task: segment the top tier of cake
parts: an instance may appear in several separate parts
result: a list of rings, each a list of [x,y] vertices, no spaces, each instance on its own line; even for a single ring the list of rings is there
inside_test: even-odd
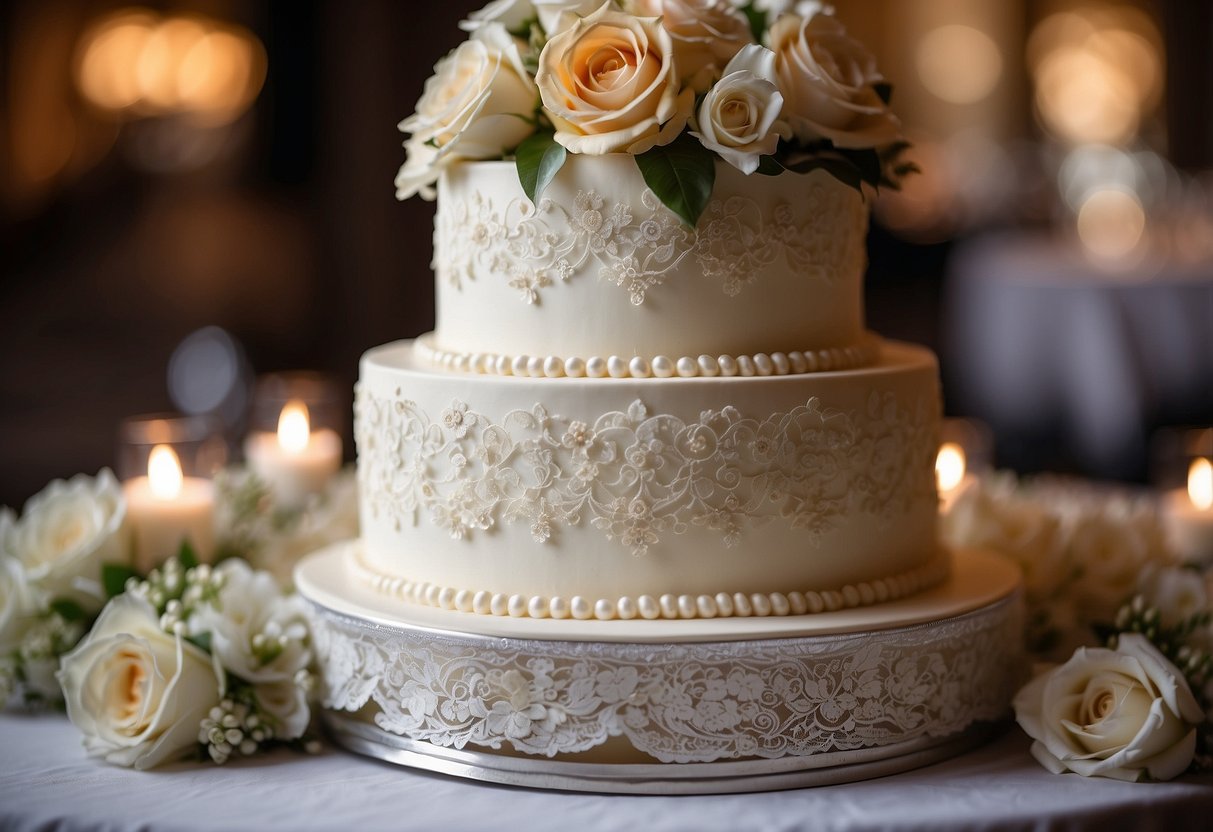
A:
[[[710,203],[692,232],[647,189],[631,155],[597,157],[571,157],[534,204],[523,194],[513,162],[483,162],[452,165],[440,180],[433,263],[437,284],[437,328],[427,343],[435,357],[462,356],[466,368],[493,371],[493,362],[607,359],[673,362],[701,357],[794,355],[792,372],[812,370],[819,356],[824,370],[867,363],[862,300],[867,207],[859,193],[820,170],[807,175],[745,176],[727,164],[719,164]]]

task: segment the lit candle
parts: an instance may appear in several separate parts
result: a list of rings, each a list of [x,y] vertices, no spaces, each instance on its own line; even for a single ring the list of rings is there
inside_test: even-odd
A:
[[[309,414],[306,404],[298,400],[291,400],[283,407],[279,419],[277,433],[253,432],[246,441],[245,454],[252,471],[271,487],[278,502],[284,506],[297,507],[305,503],[309,495],[322,491],[341,466],[342,442],[336,432],[330,429],[311,430]]]
[[[135,477],[124,484],[128,513],[134,530],[135,566],[142,574],[177,554],[183,541],[188,540],[200,560],[209,561],[214,551],[214,493],[212,483],[206,479],[184,476],[177,454],[168,445],[156,445],[148,457],[148,476]]]
[[[1186,489],[1176,489],[1164,495],[1163,516],[1171,544],[1183,560],[1204,564],[1213,563],[1213,462],[1206,458],[1198,457],[1190,464]]]
[[[944,442],[938,452],[935,466],[936,480],[942,511],[946,512],[957,498],[973,480],[972,476],[967,473],[967,463],[965,451],[962,446],[955,442]]]

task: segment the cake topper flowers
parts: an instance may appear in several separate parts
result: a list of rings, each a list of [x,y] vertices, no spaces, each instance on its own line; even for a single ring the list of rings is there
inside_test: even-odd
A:
[[[893,186],[917,168],[900,158],[909,145],[900,139],[900,123],[888,107],[891,91],[870,54],[820,3],[741,2],[722,0],[496,0],[462,22],[471,37],[438,62],[413,113],[398,125],[406,134],[407,159],[396,178],[397,198],[435,198],[434,185],[445,168],[456,161],[514,159],[523,191],[534,202],[571,155],[629,154],[654,194],[689,226],[695,226],[712,193],[718,159],[747,174],[782,175],[822,169],[853,188]]]

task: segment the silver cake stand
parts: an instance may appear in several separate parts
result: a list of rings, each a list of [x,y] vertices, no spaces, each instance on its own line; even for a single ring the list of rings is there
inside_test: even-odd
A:
[[[317,654],[322,666],[324,718],[335,741],[353,751],[404,766],[513,786],[612,793],[693,794],[773,790],[847,782],[898,773],[950,757],[980,743],[1007,714],[1009,701],[1023,677],[1022,614],[1018,572],[1009,563],[981,552],[958,552],[948,582],[912,598],[863,609],[804,616],[663,621],[557,621],[485,616],[404,604],[363,584],[346,565],[359,546],[355,540],[311,555],[296,570],[297,589],[311,603]]]

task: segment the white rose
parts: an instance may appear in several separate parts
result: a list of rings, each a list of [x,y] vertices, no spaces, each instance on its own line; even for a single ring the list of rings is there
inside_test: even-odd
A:
[[[946,543],[956,548],[979,548],[994,551],[1016,562],[1024,572],[1025,587],[1032,598],[1053,597],[1074,579],[1075,567],[1065,546],[1060,519],[1049,512],[1046,506],[1019,492],[1014,477],[995,477],[983,480],[962,492],[941,520],[941,535]]]
[[[268,572],[252,570],[244,561],[228,560],[214,570],[222,586],[214,603],[203,606],[189,618],[189,630],[194,636],[209,632],[211,652],[225,669],[255,686],[259,703],[279,723],[274,726],[278,738],[290,739],[300,735],[307,724],[306,714],[300,718],[299,707],[306,709],[306,697],[286,697],[281,690],[281,684],[296,687],[300,673],[306,671],[312,658],[305,608],[297,596],[284,597],[275,579]],[[297,727],[299,733],[289,733]]]
[[[471,13],[459,26],[466,31],[475,31],[488,23],[499,22],[509,31],[516,31],[529,19],[537,17],[545,33],[550,37],[566,26],[572,24],[577,16],[584,16],[592,12],[602,5],[603,0],[495,0],[479,10]]]
[[[721,79],[707,91],[700,105],[693,135],[707,148],[716,152],[726,161],[748,175],[757,169],[761,156],[774,154],[780,137],[777,122],[784,101],[775,82],[774,52],[756,45],[750,45],[743,48],[728,64]]]
[[[540,53],[536,80],[545,110],[556,129],[555,140],[574,153],[598,155],[614,152],[641,154],[655,146],[667,144],[677,137],[689,118],[694,102],[694,90],[681,88],[671,37],[656,18],[640,18],[612,10],[608,4],[551,38]]]
[[[1135,592],[1138,578],[1144,567],[1154,558],[1149,536],[1139,534],[1135,524],[1120,522],[1108,512],[1091,511],[1069,519],[1069,547],[1074,561],[1081,570],[1081,577],[1076,586],[1081,610],[1089,620],[1109,622],[1114,618],[1117,611]]]
[[[129,593],[114,598],[103,610],[91,633],[72,651],[63,657],[59,676],[66,702],[68,717],[84,735],[84,745],[89,753],[115,764],[145,769],[185,755],[196,747],[200,722],[219,701],[220,681],[207,654],[179,636],[163,632],[154,608],[145,600]]]
[[[1122,634],[1117,650],[1080,648],[1067,663],[1035,678],[1017,694],[1013,703],[1018,723],[1034,740],[1031,751],[1038,761],[1053,773],[1072,771],[1085,776],[1098,776],[1135,781],[1146,775],[1157,780],[1168,780],[1184,772],[1195,755],[1196,726],[1205,718],[1183,677],[1149,641],[1139,634]]]
[[[30,583],[50,598],[70,598],[96,609],[104,598],[101,583],[101,567],[104,562],[130,563],[131,545],[125,498],[120,485],[109,470],[102,470],[96,478],[80,475],[68,481],[56,480],[27,502],[22,516],[9,532],[8,549],[21,562]]]
[[[781,89],[785,98],[784,117],[789,121],[797,139],[806,142],[825,138],[841,148],[870,148],[894,142],[900,134],[900,124],[877,93],[873,85],[883,80],[870,53],[857,41],[848,36],[843,26],[829,14],[816,14],[807,19],[794,15],[781,16],[769,29],[770,46],[777,56],[777,70]]]
[[[753,43],[753,35],[747,19],[729,0],[632,0],[629,10],[641,16],[660,17],[662,24],[671,34],[679,72],[683,82],[699,92],[703,92],[720,73],[720,69],[726,64],[745,46]]]
[[[1205,576],[1196,570],[1172,566],[1151,565],[1143,569],[1135,588],[1145,599],[1148,606],[1156,608],[1160,614],[1162,627],[1171,628],[1208,608],[1209,599]]]
[[[324,499],[310,506],[300,518],[298,525],[279,534],[272,534],[255,552],[251,562],[256,568],[268,571],[284,586],[289,586],[292,580],[294,567],[304,556],[334,543],[359,537],[359,522],[356,475],[351,471],[341,473],[331,482],[324,495]]]
[[[432,199],[432,187],[445,165],[456,159],[495,159],[516,146],[534,131],[532,120],[537,101],[536,89],[524,67],[517,41],[497,22],[479,27],[472,36],[435,65],[435,74],[427,80],[413,115],[401,122],[398,129],[412,135],[405,145],[409,154],[396,179],[397,197],[402,200],[418,193]]]
[[[26,578],[24,570],[19,562],[14,558],[0,555],[0,655],[6,655],[19,646],[30,620],[39,610],[35,595]]]

